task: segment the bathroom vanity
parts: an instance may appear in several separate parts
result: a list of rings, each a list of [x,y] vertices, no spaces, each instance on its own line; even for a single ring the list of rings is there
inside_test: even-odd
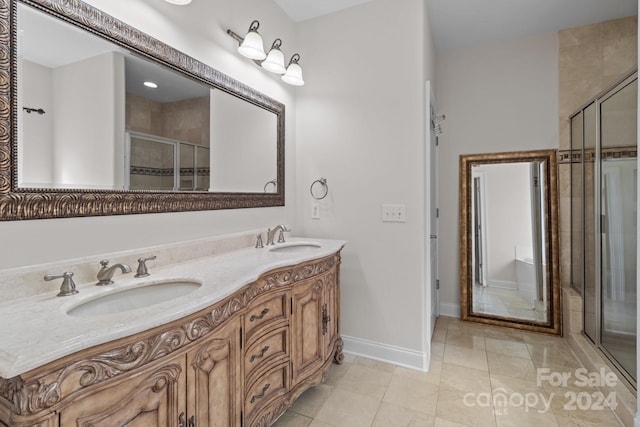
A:
[[[339,324],[340,300],[339,265],[343,241],[316,240],[313,245],[298,241],[262,249],[246,248],[154,269],[152,282],[144,282],[145,287],[180,279],[201,283],[200,287],[184,296],[143,308],[107,314],[69,314],[80,304],[94,300],[106,292],[117,293],[139,285],[133,277],[116,276],[113,290],[102,290],[90,283],[78,287],[80,294],[62,298],[55,296],[55,292],[0,305],[0,323],[26,310],[30,313],[15,322],[28,322],[27,317],[33,318],[32,325],[2,326],[3,346],[12,350],[0,358],[0,426],[40,426],[45,427],[84,426],[270,426],[304,390],[323,381],[332,362],[340,363],[343,358]]]

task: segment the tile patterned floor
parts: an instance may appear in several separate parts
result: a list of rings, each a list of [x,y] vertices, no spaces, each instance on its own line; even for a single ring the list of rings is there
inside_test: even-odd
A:
[[[562,338],[464,322],[451,318],[439,317],[432,345],[433,356],[430,372],[423,373],[359,357],[346,355],[343,365],[333,365],[326,383],[306,391],[278,421],[275,427],[393,427],[397,426],[426,427],[492,426],[501,427],[560,427],[621,426],[620,422],[610,409],[595,410],[586,402],[597,389],[575,385],[575,369],[581,367]],[[572,375],[565,386],[555,385],[545,380],[538,383],[537,368],[547,368],[550,373],[567,373]],[[567,408],[572,396],[582,396],[581,406],[576,403],[576,409]],[[507,405],[502,404],[500,397],[507,398]],[[520,402],[528,398],[528,408]]]

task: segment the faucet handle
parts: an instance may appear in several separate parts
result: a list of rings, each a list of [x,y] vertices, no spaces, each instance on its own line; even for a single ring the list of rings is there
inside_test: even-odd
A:
[[[67,296],[79,293],[72,278],[74,274],[73,272],[65,272],[60,275],[45,275],[44,278],[45,281],[49,281],[61,278],[64,278],[60,288],[60,292],[56,296]]]
[[[264,247],[262,239],[262,235],[260,234],[259,233],[256,237],[256,243],[255,248],[262,248]]]
[[[138,261],[138,266],[136,274],[134,277],[138,278],[142,277],[146,277],[150,275],[147,268],[146,263],[146,261],[153,260],[154,260],[158,257],[156,255],[144,258],[139,258]]]
[[[101,259],[100,264],[103,268],[106,268],[108,266],[109,262],[108,260],[102,260]]]
[[[278,243],[285,243],[284,232],[285,231],[290,231],[287,229],[288,230],[282,229],[280,229],[278,240]]]

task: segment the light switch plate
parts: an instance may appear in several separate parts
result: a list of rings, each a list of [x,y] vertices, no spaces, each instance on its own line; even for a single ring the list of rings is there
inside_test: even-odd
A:
[[[382,222],[406,222],[405,204],[382,204]]]

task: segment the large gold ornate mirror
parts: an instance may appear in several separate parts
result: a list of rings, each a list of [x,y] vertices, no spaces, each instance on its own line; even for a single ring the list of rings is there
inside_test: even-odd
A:
[[[460,156],[460,258],[461,316],[463,320],[556,334],[561,334],[561,319],[557,219],[558,214],[557,183],[557,157],[555,149],[536,151],[464,155]]]
[[[284,206],[284,134],[285,108],[283,104],[182,53],[79,0],[0,0],[0,220],[12,220],[278,206]]]

